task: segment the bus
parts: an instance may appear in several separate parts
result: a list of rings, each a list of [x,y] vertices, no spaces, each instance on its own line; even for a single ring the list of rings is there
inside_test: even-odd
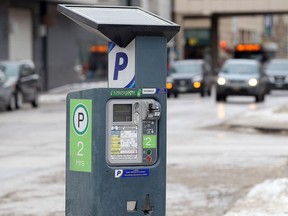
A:
[[[233,54],[233,58],[240,59],[254,59],[259,61],[263,64],[267,63],[268,60],[269,62],[269,58],[266,52],[264,47],[260,44],[237,44],[235,47]]]

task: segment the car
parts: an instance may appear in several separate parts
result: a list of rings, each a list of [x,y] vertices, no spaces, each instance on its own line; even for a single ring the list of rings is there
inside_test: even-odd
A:
[[[38,107],[39,103],[40,81],[39,82],[40,76],[36,72],[34,63],[30,60],[20,60],[18,61],[0,61],[0,106],[5,108],[8,110],[13,110],[17,108],[21,108],[24,102],[31,103],[32,107]]]
[[[167,96],[173,95],[176,99],[180,93],[200,93],[202,97],[211,95],[211,89],[214,80],[211,74],[211,70],[209,65],[203,60],[180,60],[174,62],[171,66],[170,70],[169,70],[166,84],[167,92]]]
[[[233,95],[246,96],[254,96],[256,102],[264,102],[267,86],[267,82],[265,74],[262,66],[260,62],[256,60],[246,59],[230,59],[226,60],[223,66],[218,74],[217,80],[216,91],[216,101],[226,101],[227,96]]]
[[[266,73],[269,79],[268,78],[269,82],[268,87],[269,91],[275,89],[283,90],[287,90],[288,88],[288,60],[286,59],[273,59],[267,64],[266,69]]]

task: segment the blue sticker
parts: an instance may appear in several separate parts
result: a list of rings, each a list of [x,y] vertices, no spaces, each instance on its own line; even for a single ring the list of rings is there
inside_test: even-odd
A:
[[[125,178],[142,177],[148,177],[150,173],[150,170],[148,169],[127,169],[125,170],[115,170],[115,178]]]
[[[167,89],[165,88],[157,88],[156,91],[157,94],[166,94],[167,93]]]

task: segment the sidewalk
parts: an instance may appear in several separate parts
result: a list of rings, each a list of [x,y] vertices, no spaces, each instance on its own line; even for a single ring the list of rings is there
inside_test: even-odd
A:
[[[266,108],[262,110],[252,111],[248,111],[246,112],[242,115],[226,121],[220,125],[232,128],[252,128],[266,132],[282,132],[280,131],[288,132],[288,101],[287,104],[285,104],[281,106],[275,106],[270,108]]]
[[[106,81],[102,81],[98,82],[92,82],[78,83],[65,85],[51,90],[46,93],[42,94],[40,97],[40,103],[49,103],[64,102],[68,93],[71,92],[89,89],[96,88],[107,88],[108,84]]]

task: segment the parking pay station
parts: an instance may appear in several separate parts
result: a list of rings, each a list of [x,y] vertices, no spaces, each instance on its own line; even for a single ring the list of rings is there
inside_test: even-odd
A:
[[[165,216],[166,182],[166,75],[167,53],[166,48],[167,42],[180,30],[179,26],[137,7],[109,7],[93,6],[59,5],[58,10],[85,28],[107,39],[109,43],[109,55],[108,88],[86,90],[67,94],[67,101],[66,185],[66,216],[130,216],[150,215]]]

